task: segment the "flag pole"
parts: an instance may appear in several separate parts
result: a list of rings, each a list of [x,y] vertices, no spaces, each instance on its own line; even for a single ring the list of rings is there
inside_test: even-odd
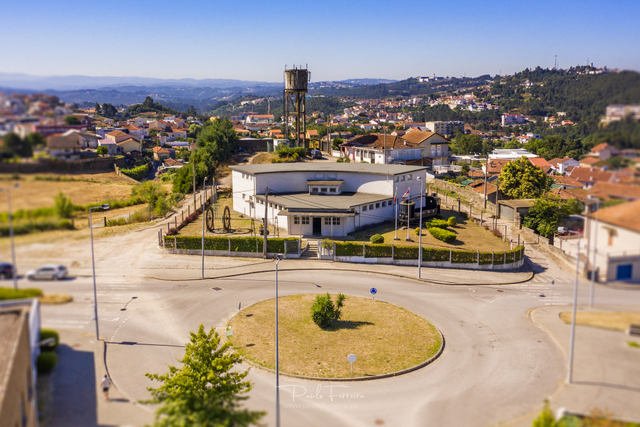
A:
[[[394,240],[399,240],[397,232],[397,225],[398,213],[397,194],[397,187],[395,190],[394,202],[395,208],[395,235]]]
[[[410,204],[408,203],[406,207],[407,221],[407,234],[406,241],[411,241],[410,236],[409,238],[410,226],[410,213],[409,208]],[[410,192],[410,187],[409,187],[407,192],[408,194],[408,200],[410,203],[411,199]]]

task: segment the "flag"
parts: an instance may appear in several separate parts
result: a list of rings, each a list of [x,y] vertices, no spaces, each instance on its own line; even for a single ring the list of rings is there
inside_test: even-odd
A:
[[[404,198],[409,196],[410,193],[409,188],[404,195],[403,194],[402,199],[404,199]]]
[[[393,203],[396,204],[397,200],[397,188],[395,191],[394,200],[393,198]]]

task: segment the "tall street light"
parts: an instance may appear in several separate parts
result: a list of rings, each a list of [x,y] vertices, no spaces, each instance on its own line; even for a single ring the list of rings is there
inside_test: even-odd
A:
[[[558,227],[558,233],[569,233],[578,235],[576,262],[576,267],[574,285],[573,305],[572,312],[572,318],[570,342],[570,351],[568,373],[568,383],[572,383],[574,351],[575,335],[576,313],[578,287],[579,259],[580,251],[580,241],[581,235],[578,231],[569,230],[565,227]]]
[[[92,210],[96,209],[109,210],[109,204],[103,204],[100,206],[94,207],[90,207],[89,210],[90,216],[89,220],[89,224],[91,239],[92,272],[93,280],[94,302],[95,323],[96,329],[96,340],[99,340],[99,325],[98,316],[97,295],[96,286],[95,263],[94,253],[93,236],[92,214]]]
[[[204,177],[203,183],[203,187],[205,190],[205,201],[203,205],[202,206],[202,256],[202,267],[201,278],[204,279],[204,249],[205,227],[205,220],[206,214],[205,210],[206,200],[206,185],[207,177]]]
[[[422,184],[422,177],[417,177],[420,185],[420,200],[419,233],[419,243],[418,270],[418,274],[419,280],[421,277],[422,252],[421,240],[422,234],[422,217],[423,201],[423,197],[425,190]]]
[[[10,196],[12,188],[19,188],[20,184],[16,183],[11,187],[4,189],[7,192],[8,210],[9,226],[10,236],[10,240],[12,263],[12,277],[14,286],[14,290],[18,290],[17,277],[17,272],[15,254],[14,238],[13,223],[13,219],[11,205],[11,196]],[[0,189],[1,192],[3,189]]]
[[[592,308],[594,305],[595,279],[596,264],[597,246],[598,227],[599,205],[599,198],[589,194],[588,198],[592,200],[596,199],[596,213],[593,240],[594,238],[593,252],[593,256],[591,274],[591,283],[589,305]]]
[[[275,364],[276,368],[276,426],[280,427],[280,407],[279,384],[279,344],[278,337],[279,339],[278,330],[278,264],[283,258],[283,254],[276,254],[275,281],[275,291],[276,295],[275,300],[275,336],[276,360]]]

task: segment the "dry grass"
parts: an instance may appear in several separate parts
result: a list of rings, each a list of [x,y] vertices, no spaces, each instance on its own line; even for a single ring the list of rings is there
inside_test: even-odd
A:
[[[264,164],[273,163],[273,162],[277,157],[276,155],[268,153],[264,152],[266,153],[260,153],[253,157],[251,161],[251,164]]]
[[[347,296],[342,312],[342,320],[327,330],[320,329],[311,319],[311,307],[316,296],[308,294],[279,298],[279,325],[280,369],[284,372],[301,375],[332,378],[345,378],[351,376],[347,356],[352,353],[358,357],[353,366],[355,376],[367,376],[393,372],[414,366],[433,356],[440,347],[440,335],[434,327],[424,319],[400,307],[369,299]],[[228,339],[240,354],[253,362],[273,369],[275,365],[275,306],[273,299],[246,308],[228,323],[233,333]]]
[[[42,297],[38,298],[41,304],[52,304],[50,305],[68,303],[73,301],[73,296],[66,294],[62,294],[53,293],[49,294],[46,294]]]
[[[463,215],[451,210],[441,210],[441,218],[446,219],[452,216],[456,217],[457,225],[453,227],[448,227],[448,230],[454,231],[458,236],[452,243],[446,243],[432,237],[424,227],[423,222],[422,237],[422,245],[426,247],[435,247],[459,249],[487,251],[502,251],[510,249],[510,245],[483,228],[483,227],[468,219]],[[398,221],[398,241],[394,241],[395,233],[395,224],[386,224],[383,226],[357,233],[354,240],[356,241],[369,242],[370,237],[374,234],[381,234],[385,239],[385,243],[389,244],[393,243],[397,245],[417,246],[419,238],[414,229],[420,226],[416,221],[412,222],[409,232],[409,236],[412,241],[406,241],[407,234],[406,225]]]
[[[19,188],[12,191],[12,210],[15,211],[20,209],[29,210],[37,208],[50,207],[54,205],[54,197],[60,192],[68,196],[75,205],[83,205],[112,200],[124,200],[130,196],[133,184],[116,175],[114,171],[100,174],[56,175],[46,174],[22,175],[20,180],[3,179],[0,186],[7,187],[16,183],[20,184]],[[34,176],[50,176],[74,179],[78,181],[50,181],[36,180]],[[0,212],[8,212],[6,197],[0,197]]]
[[[640,324],[640,312],[578,312],[576,316],[576,324],[623,331],[626,331],[630,324]],[[560,312],[560,318],[566,323],[571,323],[572,317],[571,312]]]

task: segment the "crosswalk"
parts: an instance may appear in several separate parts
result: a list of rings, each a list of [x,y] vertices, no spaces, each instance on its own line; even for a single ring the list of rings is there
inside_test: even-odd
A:
[[[518,290],[532,296],[541,302],[544,301],[544,305],[566,305],[572,303],[571,288],[573,282],[572,278],[560,277],[553,278],[545,274],[536,274],[532,280],[516,285]]]

